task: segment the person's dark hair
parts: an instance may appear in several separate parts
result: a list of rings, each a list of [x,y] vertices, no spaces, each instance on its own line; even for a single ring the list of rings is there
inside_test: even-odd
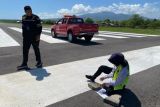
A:
[[[109,61],[117,66],[121,64],[121,65],[124,64],[125,60],[125,58],[123,54],[121,53],[114,53],[114,55],[113,53],[109,59],[108,58]]]
[[[25,6],[24,9],[25,11],[30,10],[32,10],[30,6]]]

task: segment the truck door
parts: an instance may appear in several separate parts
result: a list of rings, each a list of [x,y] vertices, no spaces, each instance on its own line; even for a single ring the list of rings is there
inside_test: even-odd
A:
[[[66,37],[67,35],[67,20],[69,19],[65,18],[64,18],[61,26],[60,27],[61,34]]]
[[[61,28],[60,30],[63,20],[64,19],[61,19],[57,22],[56,27],[56,32],[57,34],[61,34]]]

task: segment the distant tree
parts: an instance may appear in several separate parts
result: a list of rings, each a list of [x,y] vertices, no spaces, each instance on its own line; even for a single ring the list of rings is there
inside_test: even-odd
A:
[[[85,23],[89,23],[93,24],[94,22],[95,21],[91,18],[86,18],[85,21]]]
[[[119,27],[120,23],[119,25],[119,21],[114,21],[113,25],[114,23],[114,26]]]
[[[151,21],[150,22],[148,25],[149,28],[151,28],[155,29],[160,28],[160,20],[155,19]]]
[[[95,23],[101,26],[103,26],[103,21],[101,20],[96,20]]]
[[[148,28],[151,22],[151,19],[148,19],[144,20],[144,28]]]
[[[122,20],[124,21],[120,21],[119,24],[120,27],[128,27],[128,20]]]
[[[111,23],[111,20],[109,19],[105,19],[104,22],[105,23],[108,25],[112,24]]]
[[[49,19],[45,19],[41,21],[44,23],[42,24],[51,24],[51,25],[57,21]]]
[[[141,15],[136,14],[132,16],[128,21],[128,26],[134,28],[143,27],[144,23],[144,21],[143,17],[139,16]]]

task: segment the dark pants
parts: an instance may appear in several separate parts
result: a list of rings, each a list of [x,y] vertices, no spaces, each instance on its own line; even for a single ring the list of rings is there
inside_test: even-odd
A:
[[[107,74],[111,73],[111,72],[113,68],[106,66],[102,65],[102,67],[101,65],[93,76],[93,79],[96,79],[99,75],[100,77],[101,73],[103,73]]]
[[[93,79],[95,79],[103,73],[107,74],[111,73],[111,72],[113,68],[106,66],[102,65],[102,67],[101,65],[93,76]],[[109,87],[104,86],[103,88],[106,90],[107,95],[111,95],[114,91],[114,90],[113,86],[109,86]]]
[[[30,50],[31,45],[32,45],[36,56],[36,60],[37,62],[41,62],[41,57],[39,47],[39,42],[41,41],[37,41],[34,39],[28,39],[24,38],[23,41],[23,64],[27,64],[28,60],[29,48]]]

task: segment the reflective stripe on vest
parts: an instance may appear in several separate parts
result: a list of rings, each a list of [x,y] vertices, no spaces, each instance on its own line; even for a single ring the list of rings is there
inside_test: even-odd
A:
[[[124,82],[118,85],[114,86],[114,90],[121,90],[125,87],[123,86],[126,86],[127,82],[128,84],[129,74],[124,81],[122,81]],[[122,70],[123,69],[122,65],[119,65],[115,71],[114,72],[113,78],[112,79],[116,81],[118,79],[119,75],[119,74]],[[128,70],[128,75],[129,73],[129,66],[127,72]]]

